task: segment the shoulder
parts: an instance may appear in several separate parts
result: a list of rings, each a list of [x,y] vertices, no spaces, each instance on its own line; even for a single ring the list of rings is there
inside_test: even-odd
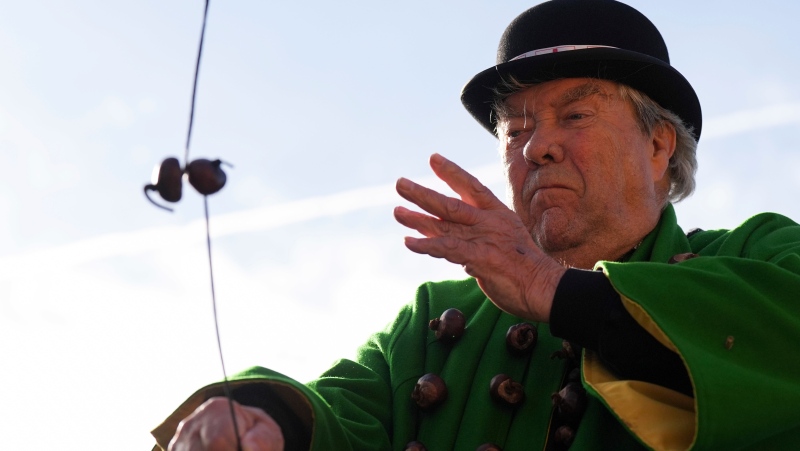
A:
[[[755,215],[733,229],[722,229],[702,231],[694,231],[688,237],[689,241],[694,252],[707,255],[733,255],[767,260],[777,255],[788,251],[794,253],[800,252],[800,224],[782,214],[768,212]]]

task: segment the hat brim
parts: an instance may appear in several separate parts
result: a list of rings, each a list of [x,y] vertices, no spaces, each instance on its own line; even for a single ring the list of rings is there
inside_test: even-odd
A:
[[[500,64],[478,73],[462,89],[461,99],[464,106],[475,119],[492,134],[496,134],[496,121],[491,108],[496,95],[495,90],[498,85],[512,76],[521,82],[541,82],[566,78],[595,78],[613,81],[630,86],[646,94],[660,105],[676,114],[690,127],[695,138],[699,140],[702,124],[702,116],[699,100],[692,86],[679,72],[661,60],[636,52],[613,48],[592,48],[534,56]]]

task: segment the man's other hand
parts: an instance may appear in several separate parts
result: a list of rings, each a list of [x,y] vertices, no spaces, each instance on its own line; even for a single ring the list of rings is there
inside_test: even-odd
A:
[[[233,428],[230,408],[228,399],[223,397],[214,397],[205,402],[179,424],[175,435],[169,445],[169,451],[225,451],[236,450],[237,441]],[[233,406],[243,451],[284,451],[284,438],[281,428],[269,415],[259,408],[243,406],[233,401]]]

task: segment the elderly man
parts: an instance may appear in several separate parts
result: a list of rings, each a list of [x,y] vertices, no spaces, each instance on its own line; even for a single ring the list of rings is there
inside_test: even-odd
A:
[[[526,11],[510,24],[500,42],[497,65],[477,75],[465,86],[461,99],[470,113],[499,140],[513,212],[469,173],[437,154],[430,159],[432,170],[461,197],[452,199],[402,178],[396,190],[426,213],[397,207],[395,219],[424,236],[405,239],[408,249],[461,264],[471,277],[467,280],[424,284],[395,322],[361,348],[356,362],[343,360],[308,386],[260,367],[238,375],[232,382],[234,403],[229,406],[219,383],[200,390],[153,432],[160,446],[175,450],[234,449],[239,439],[243,449],[377,450],[678,449],[795,449],[800,447],[800,362],[789,344],[800,342],[800,225],[773,213],[756,216],[734,230],[682,232],[670,204],[692,193],[696,143],[702,128],[699,102],[689,83],[670,65],[666,47],[657,29],[635,9],[611,0],[553,0]],[[235,411],[240,438],[233,434],[230,408]]]

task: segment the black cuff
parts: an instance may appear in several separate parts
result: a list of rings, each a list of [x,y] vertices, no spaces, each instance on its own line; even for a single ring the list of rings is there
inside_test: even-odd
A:
[[[663,345],[641,326],[624,307],[620,296],[602,272],[569,269],[561,279],[554,295],[550,318],[550,328],[553,335],[595,351],[604,365],[620,378],[645,381],[659,385],[693,396],[692,384],[685,366],[680,356]]]
[[[575,269],[568,269],[562,277],[556,290],[551,308],[550,319],[550,330],[553,335],[595,351],[598,349],[601,335],[606,321],[610,315],[615,303],[621,303],[621,298],[604,274],[599,271],[591,271]]]

